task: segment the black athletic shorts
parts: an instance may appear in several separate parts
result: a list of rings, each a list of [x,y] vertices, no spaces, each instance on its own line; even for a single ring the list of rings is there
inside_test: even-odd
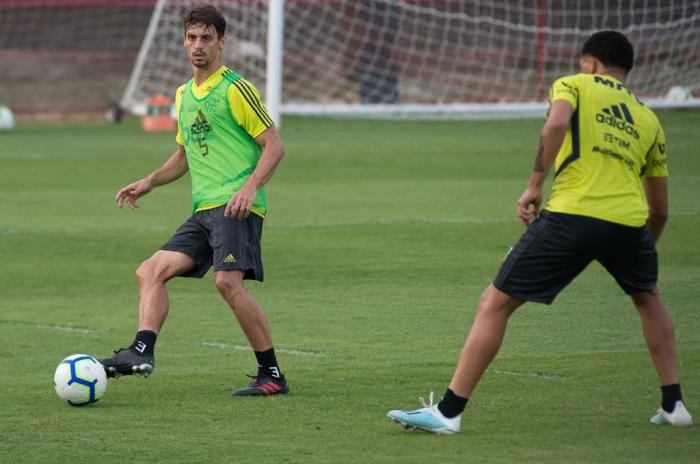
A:
[[[197,212],[182,225],[160,250],[176,251],[186,254],[194,259],[197,267],[181,276],[202,278],[213,264],[214,271],[229,270],[243,270],[244,278],[263,282],[263,269],[260,244],[263,224],[263,218],[253,213],[243,220],[224,217],[225,206]]]
[[[512,297],[524,300],[550,304],[561,290],[565,287],[594,260],[599,261],[627,294],[632,294],[650,291],[656,288],[658,273],[658,260],[653,238],[646,227],[630,227],[590,217],[542,211],[539,217],[531,223],[526,232],[508,253],[492,285]]]

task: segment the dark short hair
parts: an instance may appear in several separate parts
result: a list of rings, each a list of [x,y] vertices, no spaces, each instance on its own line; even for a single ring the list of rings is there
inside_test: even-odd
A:
[[[593,34],[585,43],[582,50],[582,55],[589,55],[598,59],[601,63],[607,67],[615,67],[623,70],[628,73],[633,68],[634,62],[634,52],[633,47],[625,35],[619,32],[611,30],[605,30]]]
[[[219,37],[223,37],[225,35],[226,25],[226,21],[222,14],[218,10],[215,6],[208,4],[194,6],[189,12],[182,16],[185,33],[190,25],[201,24],[214,27]]]

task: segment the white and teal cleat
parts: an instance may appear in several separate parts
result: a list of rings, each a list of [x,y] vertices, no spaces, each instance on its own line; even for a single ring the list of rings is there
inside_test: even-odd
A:
[[[683,402],[679,400],[675,404],[673,412],[669,413],[661,408],[658,409],[656,414],[650,418],[650,423],[657,425],[670,425],[678,427],[685,427],[693,425],[693,421]]]
[[[423,398],[419,398],[423,408],[412,410],[390,410],[387,415],[389,419],[401,425],[407,429],[415,429],[437,434],[454,434],[460,431],[461,421],[461,414],[453,418],[448,418],[443,415],[438,408],[437,405],[433,405],[433,394],[431,391],[428,404],[426,404]]]

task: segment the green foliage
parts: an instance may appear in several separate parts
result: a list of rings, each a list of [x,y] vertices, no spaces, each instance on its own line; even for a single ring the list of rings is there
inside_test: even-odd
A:
[[[283,131],[287,154],[268,188],[270,209],[263,240],[267,282],[249,286],[268,314],[281,363],[293,390],[287,397],[255,399],[231,397],[226,389],[243,386],[255,368],[254,358],[229,309],[216,292],[210,274],[201,280],[175,279],[169,285],[172,309],[157,346],[158,369],[150,379],[128,378],[110,381],[105,397],[91,408],[71,408],[57,399],[50,384],[54,368],[65,355],[85,352],[99,357],[131,342],[135,327],[138,298],[133,272],[189,215],[189,182],[186,178],[141,198],[138,211],[118,210],[113,203],[116,190],[160,165],[176,146],[172,134],[145,134],[133,120],[122,125],[20,126],[14,133],[0,134],[0,161],[2,165],[0,232],[0,372],[0,462],[164,462],[387,463],[460,462],[553,463],[564,462],[695,462],[700,454],[700,429],[656,428],[646,423],[659,404],[659,392],[634,309],[602,267],[593,265],[549,307],[529,304],[514,315],[502,350],[472,398],[459,436],[437,437],[403,430],[384,418],[389,409],[418,407],[417,397],[445,392],[481,291],[494,276],[506,251],[523,230],[514,217],[515,204],[532,166],[541,121],[441,122],[390,122],[294,118],[285,120]],[[700,417],[700,318],[697,307],[700,264],[697,243],[700,226],[700,166],[696,136],[700,112],[661,112],[669,140],[672,216],[660,245],[661,271],[660,286],[675,320],[683,389],[690,410]]]

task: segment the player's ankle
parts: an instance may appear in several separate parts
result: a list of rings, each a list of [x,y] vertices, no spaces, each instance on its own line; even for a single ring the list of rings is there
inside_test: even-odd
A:
[[[264,351],[255,351],[255,354],[258,365],[258,375],[266,375],[274,379],[284,379],[284,376],[277,362],[274,347]]]
[[[129,350],[139,356],[154,356],[154,349],[157,337],[155,332],[148,330],[142,330],[138,331],[134,340],[129,349]]]
[[[448,388],[442,399],[438,404],[438,408],[443,415],[444,416],[449,419],[456,417],[462,413],[466,407],[469,398],[464,398],[457,395],[450,389]]]
[[[681,387],[679,383],[678,383],[661,386],[662,396],[662,400],[661,405],[662,409],[668,413],[672,413],[674,411],[677,401],[682,401]]]

